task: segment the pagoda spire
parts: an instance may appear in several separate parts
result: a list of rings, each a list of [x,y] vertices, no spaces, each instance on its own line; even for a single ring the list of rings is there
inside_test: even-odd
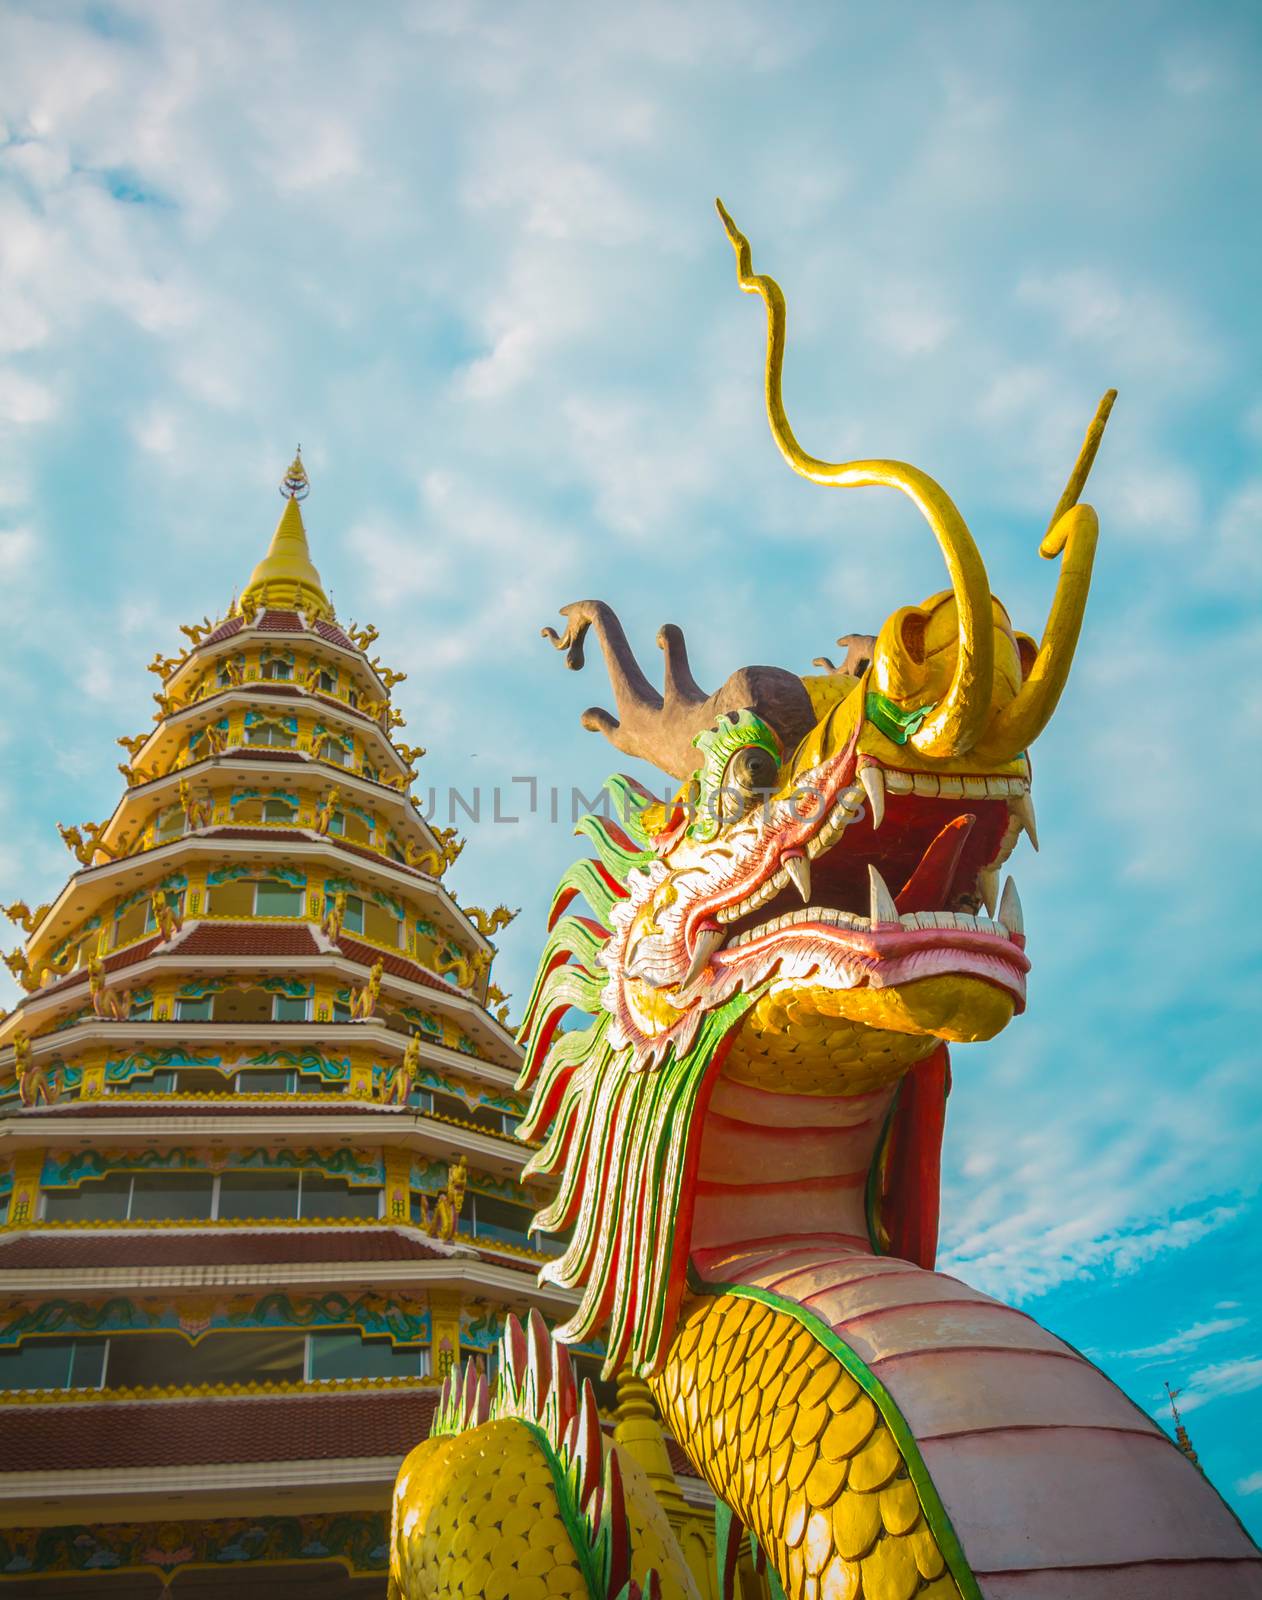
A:
[[[299,447],[280,485],[280,491],[286,502],[266,555],[255,568],[238,601],[238,610],[249,612],[255,608],[300,610],[311,618],[333,619],[333,609],[311,557],[299,503],[309,493],[309,481]]]

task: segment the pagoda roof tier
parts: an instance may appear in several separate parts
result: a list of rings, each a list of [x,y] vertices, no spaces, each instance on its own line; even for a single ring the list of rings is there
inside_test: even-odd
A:
[[[210,633],[194,646],[164,680],[164,689],[170,692],[218,661],[253,643],[274,642],[277,635],[302,635],[304,648],[320,648],[320,653],[356,671],[373,698],[385,698],[389,691],[365,655],[340,626],[322,619],[309,620],[301,613],[273,608],[261,613],[251,625],[241,615],[231,616],[217,623]]]
[[[569,1316],[578,1300],[574,1292],[537,1279],[545,1257],[494,1250],[479,1242],[431,1240],[418,1230],[384,1222],[259,1224],[248,1220],[243,1223],[124,1228],[115,1224],[76,1228],[39,1226],[24,1232],[0,1236],[0,1290],[20,1300],[44,1293],[87,1295],[129,1292],[158,1294],[173,1290],[271,1288],[282,1289],[459,1287],[474,1295],[518,1306],[524,1297],[554,1316]]]
[[[511,1035],[477,1000],[406,956],[342,935],[332,944],[310,924],[299,922],[220,922],[188,921],[170,942],[163,943],[157,935],[103,958],[107,977],[125,973],[133,984],[194,966],[199,974],[266,972],[277,960],[300,964],[304,975],[330,974],[357,983],[378,960],[383,966],[382,994],[389,992],[407,1001],[432,1002],[439,995],[474,1036],[512,1058],[517,1048]],[[0,1036],[9,1042],[21,1026],[30,1032],[34,1025],[70,1009],[66,1002],[87,990],[88,976],[83,968],[24,997],[0,1026]],[[306,1037],[313,1039],[326,1024],[310,1023]],[[128,1023],[114,1023],[118,1037],[127,1037]],[[184,1023],[186,1030],[215,1025]],[[148,1025],[132,1024],[132,1034]],[[32,1041],[36,1048],[46,1034]]]
[[[490,941],[480,933],[440,880],[369,848],[306,828],[270,824],[250,827],[214,823],[137,854],[83,868],[69,879],[24,947],[32,963],[119,892],[133,890],[151,875],[155,882],[174,868],[200,859],[242,856],[262,862],[292,858],[324,862],[342,873],[351,869],[347,857],[353,858],[355,872],[379,887],[420,896],[438,925],[478,949],[493,950]]]
[[[285,716],[300,706],[315,712],[329,725],[370,738],[377,764],[401,777],[410,769],[378,721],[335,698],[291,684],[262,681],[224,688],[162,718],[133,759],[132,765],[141,767],[170,766],[187,747],[189,735],[223,719],[235,709],[266,710]],[[325,763],[325,770],[344,770]],[[288,755],[300,757],[305,753],[295,750]]]
[[[407,1107],[395,1107],[342,1095],[183,1096],[163,1093],[148,1096],[113,1094],[102,1100],[62,1101],[55,1105],[19,1108],[14,1104],[0,1113],[0,1147],[46,1144],[49,1140],[98,1148],[134,1140],[161,1142],[187,1136],[211,1146],[306,1143],[314,1136],[324,1140],[347,1140],[362,1144],[382,1142],[430,1156],[444,1156],[457,1149],[483,1171],[516,1180],[534,1149],[514,1137],[451,1121]]]
[[[109,1472],[159,1471],[186,1465],[338,1461],[373,1462],[375,1476],[388,1481],[410,1449],[428,1434],[439,1391],[436,1384],[422,1380],[395,1380],[366,1385],[274,1386],[279,1392],[79,1400],[49,1404],[0,1404],[0,1471],[6,1503],[37,1488],[24,1480],[70,1471],[89,1473],[98,1486]],[[197,1487],[206,1484],[205,1474],[197,1474]]]
[[[410,793],[325,761],[308,752],[293,749],[238,745],[221,754],[188,764],[125,790],[100,837],[110,849],[119,848],[127,823],[134,818],[139,801],[145,809],[178,803],[180,781],[209,788],[220,779],[226,783],[258,783],[270,777],[286,788],[321,794],[334,784],[348,801],[361,801],[382,809],[394,827],[425,849],[436,848],[437,841],[431,827],[413,803]]]
[[[231,1054],[231,1046],[306,1049],[326,1047],[329,1055],[352,1046],[370,1046],[385,1058],[402,1057],[410,1039],[383,1021],[332,1023],[288,1022],[164,1021],[130,1025],[90,1016],[67,1027],[37,1036],[31,1042],[32,1055],[75,1062],[82,1054],[103,1044],[120,1054],[155,1047],[184,1046],[203,1050],[223,1048],[232,1064],[260,1066],[243,1055],[239,1064]],[[422,1064],[448,1070],[490,1088],[511,1091],[516,1087],[517,1069],[449,1046],[420,1033],[418,1037]]]
[[[144,1397],[122,1394],[0,1404],[0,1468],[6,1505],[0,1523],[49,1524],[75,1514],[67,1502],[90,1501],[96,1521],[136,1516],[145,1502],[173,1497],[172,1515],[197,1515],[193,1496],[238,1496],[250,1512],[282,1507],[287,1496],[301,1495],[304,1509],[344,1508],[353,1503],[378,1504],[386,1498],[403,1458],[430,1432],[440,1390],[428,1379],[320,1386],[269,1386],[251,1394],[226,1391]],[[664,1434],[669,1461],[686,1499],[701,1506],[713,1501],[676,1439]]]

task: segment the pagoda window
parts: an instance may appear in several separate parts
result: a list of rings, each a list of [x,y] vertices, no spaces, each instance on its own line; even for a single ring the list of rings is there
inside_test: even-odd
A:
[[[169,1172],[159,1173],[149,1172],[135,1175],[132,1180],[132,1190],[128,1220],[210,1219],[213,1208],[213,1176],[208,1173]]]
[[[262,820],[266,823],[275,823],[292,825],[295,819],[296,809],[290,801],[277,799],[269,799],[264,801],[262,809]]]
[[[497,1134],[511,1134],[520,1118],[488,1106],[480,1105],[474,1107],[466,1113],[468,1119],[479,1127]]]
[[[378,1219],[381,1207],[381,1189],[368,1186],[351,1187],[346,1182],[317,1173],[303,1172],[300,1191],[300,1217],[305,1220],[318,1220],[353,1217],[368,1219]]]
[[[347,1002],[335,1000],[332,1006],[332,1019],[334,1023],[349,1023],[351,1019],[350,1007]]]
[[[153,1001],[151,997],[143,1000],[132,999],[128,1012],[127,1019],[130,1022],[147,1022],[152,1020],[153,1010]]]
[[[129,1209],[132,1179],[129,1173],[113,1173],[101,1178],[86,1180],[76,1188],[44,1190],[42,1194],[42,1218],[46,1221],[100,1221],[125,1220]]]
[[[286,681],[291,679],[293,675],[292,668],[288,662],[277,658],[271,658],[262,663],[260,675],[262,679],[274,681]]]
[[[307,1022],[309,1015],[309,1001],[306,996],[298,997],[278,994],[273,997],[273,1020],[280,1022]]]
[[[352,812],[345,818],[345,836],[354,843],[366,844],[370,843],[372,831],[369,825],[357,814]]]
[[[303,913],[304,889],[283,881],[266,879],[258,882],[255,887],[255,915],[259,917],[298,917]]]
[[[0,1351],[0,1390],[39,1389],[99,1388],[102,1384],[107,1343],[105,1339],[30,1339],[17,1348]]]
[[[237,919],[250,916],[253,910],[254,892],[254,881],[250,879],[235,878],[216,883],[212,881],[208,888],[208,909],[211,916]]]
[[[366,779],[373,782],[378,781],[379,775],[378,769],[366,760],[362,763],[362,776]]]
[[[247,731],[246,740],[249,745],[282,748],[293,748],[296,743],[296,736],[281,724],[274,721],[267,721],[252,724]]]
[[[332,738],[326,738],[321,743],[317,752],[318,758],[324,761],[341,766],[346,766],[350,758],[349,753],[339,740]]]
[[[413,1089],[408,1098],[408,1104],[414,1108],[423,1112],[431,1112],[433,1108],[433,1096],[431,1092],[423,1089]]]
[[[244,1219],[294,1220],[298,1217],[300,1174],[295,1171],[274,1172],[253,1171],[221,1174],[219,1185],[218,1214],[219,1219]]]
[[[305,1371],[306,1335],[296,1331],[245,1332],[236,1330],[207,1334],[194,1345],[176,1333],[140,1333],[110,1338],[105,1380],[109,1388],[183,1386],[261,1382],[301,1382]]]
[[[357,689],[349,688],[347,695],[347,701],[350,706],[357,709],[359,705],[359,695]]]
[[[469,1108],[462,1099],[442,1093],[435,1093],[432,1097],[432,1110],[439,1115],[467,1123],[472,1120]]]
[[[173,806],[162,812],[158,817],[155,831],[156,843],[161,844],[183,836],[186,824],[185,812],[182,806]]]
[[[306,1377],[309,1382],[338,1381],[382,1377],[425,1377],[430,1373],[430,1348],[397,1348],[387,1339],[364,1339],[357,1331],[339,1332],[321,1332],[308,1335]]]
[[[262,988],[255,987],[245,990],[232,988],[221,990],[213,999],[212,1016],[214,1021],[239,1024],[254,1023],[264,1023],[272,1020],[272,995]]]
[[[148,920],[148,905],[143,899],[118,912],[115,918],[113,944],[115,948],[130,944],[141,938],[149,925]]]
[[[337,681],[336,674],[326,669],[320,669],[317,679],[317,687],[319,691],[328,694],[332,694],[336,691]]]
[[[326,833],[335,836],[344,836],[346,832],[346,817],[343,811],[335,811],[330,818]]]
[[[401,946],[403,923],[387,909],[374,902],[366,904],[364,920],[364,935],[371,941],[397,948]]]
[[[178,998],[176,1002],[176,1020],[181,1021],[207,1022],[211,1020],[212,1012],[213,996]]]
[[[364,923],[365,903],[361,896],[354,895],[347,895],[343,919],[343,929],[347,932],[362,935],[364,931]]]
[[[237,1074],[234,1080],[234,1085],[237,1093],[249,1094],[293,1093],[295,1087],[295,1073],[285,1069],[243,1071]]]
[[[473,1205],[466,1204],[463,1215],[471,1215],[473,1236],[497,1239],[527,1248],[531,1246],[530,1227],[533,1216],[533,1209],[471,1191]]]
[[[184,906],[184,890],[174,891],[166,891],[167,903],[171,908],[177,919],[182,918]],[[157,924],[151,900],[147,900],[144,904],[144,915],[143,929],[146,933],[157,930]]]

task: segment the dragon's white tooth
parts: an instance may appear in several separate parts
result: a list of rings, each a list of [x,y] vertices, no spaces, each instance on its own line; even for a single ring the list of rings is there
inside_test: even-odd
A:
[[[723,945],[725,938],[723,930],[716,928],[708,928],[702,930],[697,937],[692,958],[680,988],[686,990],[708,965],[713,954]]]
[[[936,796],[940,793],[941,781],[938,776],[931,774],[915,774],[912,781],[913,792],[924,797]]]
[[[1014,880],[1011,876],[1006,879],[999,908],[998,920],[1010,936],[1024,935],[1024,926],[1022,908]]]
[[[978,893],[990,916],[994,917],[999,890],[999,872],[997,868],[984,868],[979,871],[977,881]]]
[[[965,776],[961,779],[964,796],[972,798],[985,798],[988,792],[987,780],[983,777],[971,776]]]
[[[1034,808],[1032,799],[1028,791],[1021,794],[1019,798],[1010,801],[1010,810],[1029,837],[1032,846],[1037,853],[1039,848]]]
[[[873,927],[883,924],[898,924],[899,915],[892,896],[883,878],[875,866],[869,864],[870,896],[870,920]]]
[[[852,812],[858,810],[864,798],[865,789],[852,785],[841,792],[839,799],[842,806]]]
[[[911,792],[913,788],[913,779],[911,774],[897,769],[883,769],[887,790],[894,792]]]
[[[885,787],[883,770],[878,766],[869,765],[861,768],[858,774],[860,782],[869,802],[872,827],[874,831],[880,828],[885,814]]]
[[[811,871],[809,859],[805,856],[791,856],[782,861],[783,868],[804,904],[809,902],[811,886]]]
[[[939,779],[939,793],[944,796],[957,797],[964,795],[963,779],[958,776],[949,774],[942,774]]]

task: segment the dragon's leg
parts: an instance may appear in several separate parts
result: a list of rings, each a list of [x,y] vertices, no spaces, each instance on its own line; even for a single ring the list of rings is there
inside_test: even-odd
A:
[[[532,1313],[528,1335],[514,1317],[509,1320],[500,1351],[500,1375],[493,1400],[473,1366],[445,1383],[430,1438],[413,1450],[401,1467],[393,1497],[389,1600],[698,1600],[697,1591],[662,1509],[639,1466],[605,1439],[588,1382],[579,1395],[565,1348],[553,1345],[537,1313]]]

